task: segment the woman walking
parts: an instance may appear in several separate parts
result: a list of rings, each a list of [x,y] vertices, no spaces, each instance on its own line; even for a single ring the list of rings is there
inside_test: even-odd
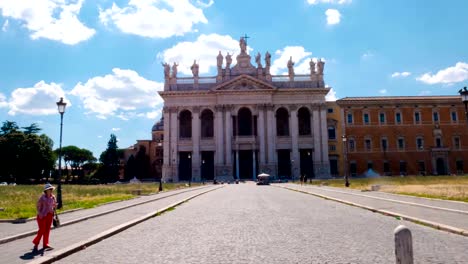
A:
[[[48,183],[44,186],[44,193],[39,199],[37,203],[37,215],[36,219],[38,224],[39,229],[37,234],[33,241],[34,247],[33,251],[37,251],[41,238],[43,238],[43,249],[45,250],[49,249],[53,249],[49,244],[49,236],[53,219],[54,214],[54,210],[56,206],[56,200],[54,194],[53,196],[53,191],[55,187]]]

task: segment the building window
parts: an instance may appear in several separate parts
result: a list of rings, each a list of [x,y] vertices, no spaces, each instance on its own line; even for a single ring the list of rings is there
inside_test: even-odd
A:
[[[190,111],[186,110],[183,110],[179,115],[179,137],[181,138],[190,139],[192,135],[192,115]]]
[[[416,140],[417,150],[423,150],[424,148],[424,142],[422,137],[418,137]]]
[[[433,121],[435,122],[439,122],[439,113],[437,112],[433,112]]]
[[[336,135],[335,128],[334,126],[329,126],[328,129],[328,139],[330,140],[334,140],[336,139]]]
[[[200,118],[201,120],[201,137],[204,138],[213,138],[214,126],[213,120],[214,122],[214,116],[212,111],[208,109],[204,109],[202,113]]]
[[[387,151],[388,146],[388,142],[386,138],[382,138],[381,141],[381,147],[383,152]]]
[[[404,150],[405,148],[405,142],[404,138],[400,137],[399,137],[397,141],[398,143],[398,149],[400,150]]]
[[[336,146],[334,145],[329,145],[329,151],[336,151]]]
[[[371,145],[371,140],[369,139],[365,139],[365,150],[367,151],[371,151],[372,146]]]
[[[311,135],[311,130],[310,113],[308,109],[304,107],[303,107],[298,110],[298,121],[299,131],[299,135]]]
[[[397,124],[401,124],[401,113],[397,112],[399,113],[396,113],[395,118]]]
[[[407,173],[407,169],[406,171],[407,166],[406,165],[406,161],[400,161],[399,167],[400,175],[406,175]]]
[[[388,161],[384,161],[383,166],[384,175],[388,176],[391,175],[390,167],[390,163]]]
[[[353,114],[349,113],[347,115],[347,123],[349,124],[353,124]]]
[[[436,140],[436,147],[440,148],[441,146],[442,148],[442,141],[440,137],[437,137]]]
[[[379,122],[382,124],[386,123],[386,120],[385,113],[380,113],[379,116]]]
[[[425,162],[423,161],[418,161],[418,171],[420,175],[426,175],[425,164]]]
[[[461,149],[460,137],[457,136],[453,138],[454,149],[458,149],[457,150]]]
[[[464,174],[463,161],[464,160],[457,160],[456,163],[457,174]]]
[[[285,108],[281,107],[276,112],[277,136],[289,136],[289,115],[288,111]]]
[[[458,120],[457,116],[457,112],[456,111],[452,111],[451,114],[451,118],[452,122],[457,122]]]
[[[348,140],[349,144],[349,151],[350,151],[352,152],[356,150],[355,145],[355,141],[354,139],[350,139]]]
[[[327,109],[328,113],[333,113],[334,112],[333,108],[329,108]]]
[[[417,124],[421,123],[421,113],[419,112],[415,112],[414,115],[414,122]]]
[[[367,165],[367,169],[370,170],[374,169],[373,168],[373,162],[372,161],[368,161]]]
[[[369,114],[368,113],[364,113],[363,120],[364,120],[364,124],[368,125],[370,121],[369,120]]]

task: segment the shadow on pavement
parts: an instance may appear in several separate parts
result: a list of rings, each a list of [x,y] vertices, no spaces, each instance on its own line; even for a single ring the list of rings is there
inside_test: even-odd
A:
[[[37,256],[39,255],[42,256],[44,255],[44,249],[40,249],[42,250],[37,250],[35,251],[33,250],[24,254],[25,255],[20,256],[21,259],[25,260],[29,260],[33,259]]]

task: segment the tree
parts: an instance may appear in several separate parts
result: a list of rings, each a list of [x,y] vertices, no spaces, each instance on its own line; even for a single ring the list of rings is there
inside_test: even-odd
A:
[[[17,131],[19,130],[18,124],[17,126],[16,122],[8,121],[8,120],[4,122],[0,130],[1,131],[0,136],[6,135]]]
[[[62,147],[62,158],[63,158],[67,173],[67,182],[70,176],[68,168],[69,166],[72,170],[71,172],[72,176],[76,176],[75,175],[79,176],[79,180],[81,181],[83,177],[82,168],[83,165],[88,162],[95,162],[96,160],[91,151],[84,149],[72,145],[68,146]],[[56,153],[58,154],[59,150],[57,148]]]
[[[100,155],[100,160],[103,164],[103,172],[101,175],[101,181],[108,182],[113,182],[119,180],[118,175],[119,177],[119,166],[120,162],[116,136],[112,133],[108,142],[107,149]]]
[[[31,134],[36,134],[42,130],[41,127],[40,129],[36,123],[32,123],[31,125],[26,127],[22,127],[23,129],[24,134],[28,135]]]
[[[140,146],[140,147],[135,159],[136,169],[136,176],[138,179],[149,178],[150,176],[150,161],[149,157],[146,153],[146,149],[144,146]]]
[[[136,177],[136,166],[135,159],[134,155],[131,155],[127,161],[126,166],[125,164],[125,169],[124,176],[126,181],[131,179],[134,177]]]

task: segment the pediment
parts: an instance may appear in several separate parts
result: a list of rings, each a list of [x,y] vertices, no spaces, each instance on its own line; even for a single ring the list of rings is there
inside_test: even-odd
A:
[[[212,90],[217,91],[228,91],[230,90],[235,91],[244,90],[242,91],[253,90],[275,90],[276,88],[269,83],[262,80],[260,80],[248,75],[241,75],[233,79],[220,84],[214,87]]]

